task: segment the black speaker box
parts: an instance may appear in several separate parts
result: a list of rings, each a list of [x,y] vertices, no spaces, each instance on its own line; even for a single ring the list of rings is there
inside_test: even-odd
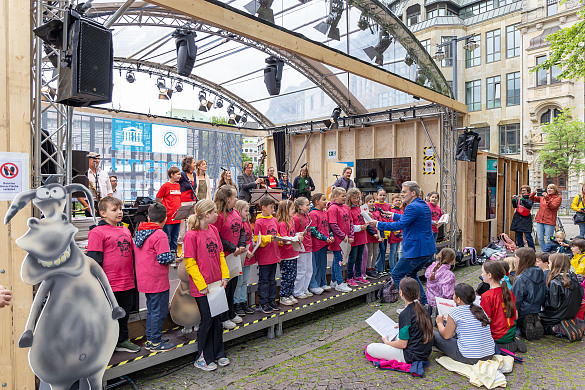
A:
[[[456,152],[456,160],[463,161],[468,161],[475,162],[477,157],[479,142],[482,139],[478,133],[471,131],[465,131],[464,133],[459,135]]]
[[[189,31],[187,32],[176,32],[172,35],[177,39],[175,40],[177,55],[177,73],[182,76],[189,77],[193,69],[196,58],[197,48],[195,41],[196,33]]]
[[[111,102],[113,85],[113,48],[111,31],[99,24],[75,15],[75,13],[71,11],[65,24],[69,26],[66,53],[69,66],[64,68],[60,68],[57,96],[57,102],[75,107],[106,103]]]
[[[281,82],[283,70],[284,62],[276,57],[270,56],[265,61],[267,65],[264,70],[264,81],[268,91],[271,96],[279,95],[281,87]]]
[[[86,155],[90,152],[85,151],[73,150],[72,153],[72,166],[73,176],[81,175],[85,175],[85,174],[89,169],[89,160]]]

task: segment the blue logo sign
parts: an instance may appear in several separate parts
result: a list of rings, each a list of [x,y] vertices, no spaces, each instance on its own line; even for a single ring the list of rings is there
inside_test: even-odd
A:
[[[175,133],[173,132],[167,132],[164,136],[163,138],[165,143],[168,147],[170,147],[174,146],[177,142],[177,137]]]
[[[114,118],[112,121],[112,150],[127,150],[139,152],[151,152],[152,146],[152,125],[149,123],[127,120],[122,120]]]

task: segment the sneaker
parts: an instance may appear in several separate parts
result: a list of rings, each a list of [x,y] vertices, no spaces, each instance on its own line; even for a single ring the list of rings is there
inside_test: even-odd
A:
[[[367,270],[366,273],[367,276],[372,278],[376,278],[377,276],[377,272],[376,274],[374,270]]]
[[[354,278],[350,279],[347,280],[347,285],[354,287],[357,287],[358,285]]]
[[[233,329],[236,327],[236,324],[230,320],[227,320],[222,322],[223,328],[228,330]]]
[[[157,343],[150,343],[150,346],[146,347],[146,343],[145,346],[149,351],[154,352],[160,352],[169,351],[175,349],[177,346],[174,344],[167,341],[161,340],[161,342]]]
[[[320,287],[316,287],[318,288],[314,288],[310,289],[310,292],[316,295],[319,295],[323,293],[324,291],[324,289]]]
[[[357,282],[365,284],[367,284],[371,283],[362,277],[359,278],[357,278],[356,281]]]
[[[297,304],[298,302],[298,300],[292,295],[288,298],[294,303],[292,304]]]
[[[194,362],[194,367],[201,369],[205,371],[213,371],[217,369],[217,364],[213,362],[206,364],[205,360],[202,357],[200,358]]]
[[[242,316],[247,314],[243,307],[241,303],[237,303],[235,304],[234,305],[234,309],[235,313],[239,316]]]
[[[323,291],[329,291],[333,288],[327,285],[325,285],[320,287]],[[335,283],[334,281],[333,283]]]
[[[274,301],[269,302],[268,304],[273,310],[274,311],[280,311],[280,306]]]
[[[273,309],[272,308],[269,304],[264,304],[266,305],[260,305],[260,310],[264,313],[269,314],[273,313]]]
[[[544,328],[540,320],[540,316],[539,315],[535,315],[534,318],[534,327],[536,339],[537,340],[542,338],[544,334]]]
[[[307,296],[305,297],[310,297],[314,295],[312,292],[306,291],[303,293]]]
[[[230,364],[230,360],[226,357],[225,357],[218,359],[217,363],[219,367],[224,367]]]
[[[580,341],[583,337],[583,332],[582,328],[576,319],[570,319],[568,320],[562,320],[559,324],[555,326],[558,333],[568,340],[570,342]]]
[[[280,299],[280,304],[288,306],[293,305],[294,305],[294,302],[288,297],[284,297]]]
[[[246,303],[242,303],[241,306],[243,310],[246,314],[253,314],[257,311],[255,309],[251,307],[245,302]]]
[[[297,299],[304,299],[308,298],[307,294],[306,293],[302,293],[302,294],[296,296]]]
[[[349,292],[354,291],[345,283],[341,283],[336,287],[336,291],[345,292]]]
[[[238,315],[237,314],[234,318],[230,319],[230,321],[236,324],[242,323],[243,321],[243,319]]]
[[[361,278],[365,280],[369,278],[368,277],[367,274],[363,274],[362,273]]]
[[[515,339],[515,341],[517,349],[518,352],[525,353],[527,352],[527,347],[525,343],[520,337],[516,336]]]
[[[139,352],[141,348],[137,345],[133,343],[132,343],[129,339],[121,343],[118,343],[115,348],[115,351],[120,352],[124,352],[135,353]]]
[[[535,329],[534,316],[535,315],[529,314],[526,317],[524,323],[525,321],[524,334],[526,339],[531,341],[537,339],[537,333]]]
[[[338,283],[335,281],[331,281],[330,286],[329,284],[330,289],[335,289],[337,287]],[[322,287],[323,289],[327,291],[325,288],[326,287]]]
[[[150,350],[151,345],[152,347],[152,342],[148,341],[146,341],[144,345],[145,349]]]

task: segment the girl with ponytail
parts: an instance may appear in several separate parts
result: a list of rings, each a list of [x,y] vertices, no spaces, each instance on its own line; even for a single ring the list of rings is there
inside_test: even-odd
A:
[[[426,289],[426,293],[429,305],[433,308],[434,312],[436,308],[436,297],[447,299],[451,299],[453,295],[455,283],[455,275],[451,270],[451,266],[454,266],[456,258],[456,254],[454,250],[450,248],[443,248],[437,256],[437,260],[428,267],[426,268],[425,275],[427,280]]]
[[[420,295],[420,288],[417,281],[408,277],[401,279],[399,291],[401,297],[406,304],[406,308],[399,314],[399,334],[395,340],[388,340],[387,335],[382,338],[383,343],[374,343],[367,346],[366,351],[370,356],[378,359],[389,360],[394,360],[411,364],[416,361],[428,361],[431,353],[433,342],[433,328],[429,317],[426,311],[419,301]]]
[[[504,280],[506,273],[504,266],[498,261],[489,261],[483,264],[482,271],[482,277],[484,282],[488,284],[490,289],[483,294],[481,300],[481,306],[486,314],[492,320],[490,326],[492,337],[501,348],[514,352],[526,353],[526,344],[518,337],[516,337],[516,324],[517,314],[515,297]]]
[[[491,358],[495,352],[495,343],[490,330],[490,320],[482,308],[474,303],[476,296],[473,288],[469,284],[462,283],[455,285],[453,299],[457,306],[450,312],[447,318],[441,315],[437,316],[436,321],[438,328],[434,333],[434,346],[452,359],[465,364],[474,364],[481,360],[486,360]]]

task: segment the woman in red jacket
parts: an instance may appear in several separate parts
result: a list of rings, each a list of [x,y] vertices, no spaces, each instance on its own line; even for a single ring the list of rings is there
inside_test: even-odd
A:
[[[540,247],[540,250],[543,251],[550,238],[554,235],[557,219],[557,212],[562,202],[562,198],[559,192],[558,187],[554,184],[549,184],[542,196],[537,196],[535,192],[531,193],[529,198],[534,202],[539,202],[540,206],[536,215],[535,220],[537,227],[537,234]]]

